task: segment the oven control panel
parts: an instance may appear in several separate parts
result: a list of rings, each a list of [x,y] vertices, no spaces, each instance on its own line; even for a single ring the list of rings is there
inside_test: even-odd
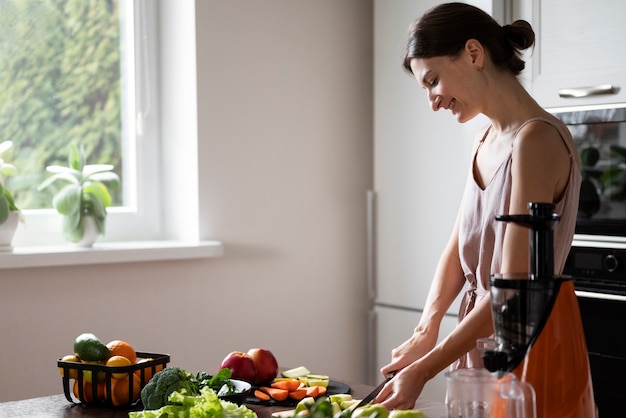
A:
[[[605,248],[573,246],[568,256],[564,270],[564,274],[574,277],[575,287],[579,290],[586,290],[604,293],[622,294],[626,294],[626,249],[616,248]]]

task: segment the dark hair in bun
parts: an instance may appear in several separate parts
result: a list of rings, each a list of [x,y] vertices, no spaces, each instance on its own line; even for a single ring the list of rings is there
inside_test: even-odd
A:
[[[435,7],[427,12],[410,26],[406,52],[403,63],[404,68],[411,74],[410,61],[414,58],[430,58],[438,56],[457,56],[464,47],[468,39],[476,39],[486,48],[495,66],[517,75],[524,69],[525,63],[521,58],[521,52],[535,44],[535,34],[530,24],[523,20],[518,20],[508,25],[502,26],[488,14],[479,8],[463,3],[446,3]]]

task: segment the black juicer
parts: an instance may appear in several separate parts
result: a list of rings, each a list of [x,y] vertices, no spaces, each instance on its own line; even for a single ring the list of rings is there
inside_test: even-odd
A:
[[[541,332],[553,308],[562,282],[569,279],[554,275],[553,236],[553,229],[560,220],[560,216],[554,213],[554,203],[529,203],[529,215],[498,215],[496,221],[510,222],[530,228],[531,232],[530,243],[530,273],[499,275],[493,275],[490,280],[491,305],[495,331],[495,349],[485,351],[483,357],[485,368],[491,372],[498,372],[500,377],[514,370],[523,360]]]

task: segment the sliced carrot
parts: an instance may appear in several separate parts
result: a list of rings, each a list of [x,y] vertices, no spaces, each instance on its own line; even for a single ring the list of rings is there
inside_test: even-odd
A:
[[[255,390],[254,393],[255,397],[262,401],[268,401],[270,400],[270,396],[266,393],[263,392],[259,390]]]
[[[322,386],[318,386],[318,396],[322,396],[326,394],[327,390],[327,387]]]
[[[298,401],[303,399],[307,395],[307,391],[306,388],[302,387],[289,392],[288,396],[292,399]]]
[[[286,380],[284,381],[280,381],[272,383],[271,386],[273,388],[280,389],[284,389],[290,391],[292,391],[298,389],[302,383],[300,381],[294,380]]]
[[[264,386],[259,388],[259,389],[267,394],[277,401],[282,401],[286,399],[287,399],[289,391],[285,389],[279,389],[270,387],[266,387]]]
[[[306,390],[306,396],[315,398],[316,397],[319,395],[319,386],[314,386],[310,387],[307,387]]]

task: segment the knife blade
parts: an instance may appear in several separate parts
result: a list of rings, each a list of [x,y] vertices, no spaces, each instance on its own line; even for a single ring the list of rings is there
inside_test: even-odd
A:
[[[369,403],[376,397],[383,388],[395,375],[397,371],[393,371],[388,373],[382,383],[381,383],[371,392],[361,400],[353,410]]]

